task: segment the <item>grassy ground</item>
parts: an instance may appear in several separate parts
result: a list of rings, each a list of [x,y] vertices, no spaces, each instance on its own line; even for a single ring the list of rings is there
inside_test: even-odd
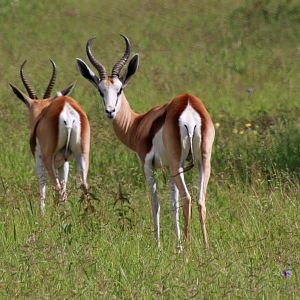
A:
[[[297,1],[278,0],[238,1],[116,1],[75,0],[57,1],[4,1],[0,3],[1,44],[0,51],[0,145],[0,298],[59,299],[154,299],[205,299],[236,298],[287,299],[300,297],[299,286],[300,259],[299,220],[300,123],[299,119],[300,79],[300,6]],[[125,33],[131,40],[134,52],[139,52],[141,58],[140,69],[125,91],[135,111],[143,112],[153,106],[167,101],[181,92],[191,92],[202,99],[218,127],[212,162],[213,170],[209,188],[207,224],[211,250],[204,252],[196,206],[194,201],[189,249],[186,255],[178,255],[175,250],[175,239],[169,201],[167,172],[158,172],[160,197],[162,206],[162,250],[158,252],[154,240],[148,194],[136,157],[117,141],[103,116],[99,96],[90,84],[80,77],[75,67],[75,57],[87,58],[84,52],[86,40],[95,35],[94,53],[109,68],[122,53],[124,46],[118,33]],[[20,64],[27,58],[26,74],[41,96],[50,76],[50,57],[56,61],[58,68],[57,90],[76,80],[78,84],[72,96],[79,101],[88,113],[92,128],[91,166],[89,182],[96,213],[86,216],[82,210],[76,167],[72,166],[69,184],[69,201],[64,210],[53,207],[53,193],[48,189],[47,211],[44,219],[39,215],[38,206],[37,181],[28,143],[29,135],[26,107],[14,97],[8,87],[10,81],[21,87],[18,73]],[[197,173],[194,169],[186,178],[194,200],[197,193]],[[282,276],[282,271],[291,271],[290,276]]]

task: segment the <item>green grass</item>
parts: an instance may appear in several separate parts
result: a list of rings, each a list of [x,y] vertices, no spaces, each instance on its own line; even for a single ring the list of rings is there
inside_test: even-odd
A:
[[[61,299],[218,299],[222,298],[261,299],[300,299],[299,284],[300,140],[299,98],[300,64],[300,6],[297,1],[278,0],[240,1],[135,1],[55,0],[48,3],[41,1],[0,1],[1,43],[0,108],[0,299]],[[118,33],[125,33],[131,40],[133,52],[140,52],[140,68],[126,89],[126,95],[135,110],[141,112],[167,101],[182,92],[189,92],[201,98],[218,125],[212,163],[212,172],[207,203],[207,224],[210,247],[208,252],[204,251],[196,206],[194,201],[189,248],[185,255],[177,255],[169,199],[168,172],[158,172],[159,195],[161,200],[162,250],[158,250],[155,244],[149,197],[136,156],[125,148],[115,137],[103,115],[100,98],[94,88],[80,76],[75,67],[75,57],[86,59],[85,44],[89,37],[95,36],[94,54],[110,69],[125,48]],[[87,216],[83,212],[75,165],[72,165],[68,187],[69,201],[64,209],[53,207],[54,194],[49,186],[45,218],[40,217],[34,162],[29,149],[29,133],[26,107],[9,91],[8,81],[20,86],[19,65],[27,58],[26,73],[40,96],[44,91],[51,73],[50,56],[58,66],[57,91],[77,79],[77,86],[73,94],[88,113],[92,129],[91,166],[89,176],[89,184],[96,212]],[[197,194],[197,173],[195,169],[186,176],[194,200]],[[280,274],[288,268],[293,273],[288,279]]]

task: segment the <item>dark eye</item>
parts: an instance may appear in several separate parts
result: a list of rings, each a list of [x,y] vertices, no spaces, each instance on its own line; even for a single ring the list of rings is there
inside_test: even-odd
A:
[[[118,97],[122,92],[122,87],[117,94]]]

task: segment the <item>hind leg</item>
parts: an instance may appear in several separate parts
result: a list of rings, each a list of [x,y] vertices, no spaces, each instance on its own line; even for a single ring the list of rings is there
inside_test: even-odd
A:
[[[212,124],[207,127],[204,133],[204,137],[202,143],[200,152],[201,154],[200,161],[198,162],[199,180],[199,194],[198,205],[199,217],[201,225],[203,240],[206,248],[208,248],[208,240],[205,221],[206,219],[206,202],[207,188],[210,176],[211,168],[211,155],[215,132]]]
[[[46,156],[48,157],[44,157],[43,161],[46,169],[50,178],[51,183],[55,191],[55,192],[59,194],[59,199],[60,201],[61,190],[61,186],[58,178],[56,174],[56,170],[54,164],[54,160],[53,156]],[[56,203],[57,205],[59,201],[56,198]]]
[[[46,214],[45,213],[45,208],[46,188],[46,171],[43,163],[41,158],[41,154],[37,151],[36,150],[35,157],[36,169],[37,173],[39,186],[40,202],[40,210],[42,215]]]
[[[208,181],[207,179],[207,181],[205,189],[204,188],[204,182],[207,175],[209,179],[209,174],[207,174],[208,170],[203,168],[202,163],[198,162],[199,182],[199,195],[198,206],[199,216],[201,227],[203,239],[205,246],[205,248],[208,248],[208,241],[206,227],[205,223],[206,215],[206,207],[205,203],[206,197],[206,189]]]
[[[168,121],[169,126],[164,127],[163,136],[163,140],[168,156],[168,164],[170,169],[171,177],[177,188],[179,192],[182,201],[184,222],[184,238],[186,242],[188,238],[189,227],[191,216],[191,198],[184,180],[183,168],[183,164],[181,136],[180,129],[177,122],[174,122],[174,120],[167,117],[166,122]]]
[[[180,233],[179,218],[179,207],[178,198],[179,192],[174,180],[171,177],[170,182],[171,200],[171,205],[173,213],[174,223],[175,231],[177,239],[177,248],[178,248],[180,252],[182,249]]]
[[[65,161],[62,166],[58,169],[59,179],[61,187],[61,197],[60,201],[65,202],[67,199],[67,194],[66,187],[68,178],[69,170],[69,162],[67,161]]]
[[[75,156],[77,162],[78,170],[80,178],[80,186],[82,193],[84,208],[85,210],[89,209],[89,208],[93,210],[93,206],[91,206],[88,191],[87,177],[89,165],[89,155],[86,153],[77,153]]]
[[[183,168],[183,164],[182,162],[182,167],[170,166],[171,175],[179,191],[180,197],[181,195],[183,209],[184,225],[184,237],[185,241],[187,241],[190,222],[191,216],[191,197],[189,193],[184,179]]]

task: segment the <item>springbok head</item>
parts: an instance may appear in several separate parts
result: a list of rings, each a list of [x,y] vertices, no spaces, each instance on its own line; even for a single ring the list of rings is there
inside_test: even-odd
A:
[[[52,74],[49,82],[44,94],[42,98],[38,98],[36,92],[25,77],[24,72],[24,67],[26,63],[26,59],[22,64],[20,68],[20,76],[25,88],[27,89],[28,96],[10,82],[9,84],[15,94],[21,101],[25,103],[29,110],[31,115],[31,123],[42,110],[45,107],[56,97],[50,98],[52,90],[54,86],[56,79],[56,66],[54,62],[50,59],[52,66]],[[58,96],[66,96],[70,94],[75,85],[75,82],[65,89],[57,93]]]
[[[131,59],[125,71],[121,76],[120,74],[121,70],[124,66],[129,58],[130,57],[131,47],[129,39],[125,36],[121,34],[124,39],[126,44],[126,48],[124,53],[120,60],[113,66],[112,70],[111,75],[108,75],[106,69],[100,62],[96,60],[91,50],[91,44],[94,38],[89,39],[86,45],[86,49],[87,55],[91,63],[99,73],[99,79],[82,59],[77,58],[77,62],[81,75],[91,82],[98,90],[100,94],[103,99],[104,107],[106,117],[110,119],[114,119],[119,110],[121,103],[121,97],[123,89],[127,84],[132,75],[135,73],[138,67],[139,59],[139,55],[135,54]]]

